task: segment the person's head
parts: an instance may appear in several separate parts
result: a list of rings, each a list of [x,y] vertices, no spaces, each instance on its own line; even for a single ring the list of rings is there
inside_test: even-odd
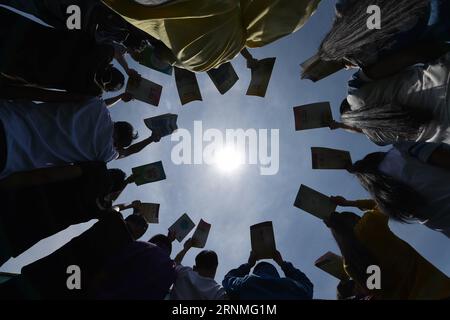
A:
[[[266,262],[262,261],[264,262],[260,262],[254,267],[253,272],[253,274],[258,276],[262,278],[280,278],[280,276],[275,266],[274,266],[270,263]]]
[[[414,141],[419,137],[422,132],[424,127],[433,119],[433,114],[429,110],[413,108],[391,103],[376,105],[367,105],[352,111],[346,98],[341,105],[340,109],[342,122],[346,125],[351,127],[360,129],[374,142],[378,144],[392,144],[401,141]]]
[[[133,141],[137,139],[138,138],[138,134],[134,131],[134,127],[129,123],[127,122],[120,121],[114,123],[114,146],[118,149],[122,149],[127,147],[131,145]]]
[[[418,25],[426,25],[429,13],[429,0],[377,0],[375,4],[373,0],[361,0],[355,1],[345,1],[350,4],[337,6],[337,16],[331,30],[322,42],[319,50],[319,54],[322,59],[328,61],[339,61],[348,64],[361,66],[367,66],[376,62],[381,51],[392,47],[396,44],[399,35],[410,31]],[[381,10],[382,27],[379,29],[367,27],[367,22],[370,17],[367,13],[367,8],[373,5],[377,5]]]
[[[395,220],[402,222],[407,222],[421,217],[415,212],[417,208],[426,204],[424,197],[412,188],[404,183],[396,180],[396,179],[381,172],[378,168],[385,158],[386,153],[382,152],[376,152],[368,155],[363,159],[353,164],[348,170],[358,178],[361,184],[372,196],[380,210]]]
[[[99,78],[98,80],[99,84],[104,91],[109,92],[114,92],[118,91],[122,89],[125,83],[125,78],[123,74],[116,68],[111,65],[108,65],[107,67],[102,70],[99,74]]]
[[[193,270],[197,272],[201,276],[210,278],[214,279],[215,277],[218,265],[218,258],[217,254],[213,251],[209,250],[203,250],[196,256],[195,260],[195,264]]]
[[[144,235],[148,228],[148,224],[144,218],[140,215],[134,214],[130,214],[125,220],[126,223],[129,231],[133,238],[134,239],[136,240],[140,238]]]
[[[172,243],[169,238],[165,235],[161,234],[159,234],[154,236],[147,242],[149,242],[157,246],[167,253],[169,257],[171,255],[172,251]]]
[[[126,175],[122,170],[118,169],[108,169],[107,172],[107,185],[106,190],[107,188],[107,193],[104,198],[104,200],[108,202],[112,202],[116,200],[126,186],[125,179],[126,181]]]

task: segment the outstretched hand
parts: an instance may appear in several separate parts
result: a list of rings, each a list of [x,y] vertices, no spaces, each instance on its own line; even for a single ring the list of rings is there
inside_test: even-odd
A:
[[[128,76],[134,81],[139,82],[142,78],[141,74],[134,69],[128,69],[127,72]]]
[[[348,200],[341,196],[333,196],[329,198],[331,199],[330,200],[334,203],[339,206],[347,206],[348,202]]]
[[[159,133],[155,132],[153,132],[151,136],[151,140],[154,142],[159,142],[161,139],[161,135]]]

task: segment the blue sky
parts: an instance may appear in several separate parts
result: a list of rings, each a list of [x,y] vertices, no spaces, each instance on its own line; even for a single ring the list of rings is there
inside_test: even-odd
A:
[[[206,74],[197,75],[203,96],[203,102],[195,102],[181,107],[173,78],[130,63],[145,77],[164,86],[160,106],[156,108],[138,102],[120,103],[111,109],[112,119],[130,121],[144,138],[151,134],[141,121],[145,118],[166,113],[178,113],[178,127],[193,131],[194,121],[201,120],[204,128],[231,129],[280,129],[280,170],[276,176],[261,176],[257,165],[247,165],[232,174],[225,175],[214,167],[205,165],[174,165],[170,159],[171,150],[176,144],[167,137],[135,156],[110,163],[110,167],[117,167],[130,174],[132,167],[156,161],[163,160],[168,180],[139,187],[132,185],[128,187],[118,202],[130,202],[137,199],[142,201],[160,203],[160,225],[152,225],[142,239],[146,240],[156,233],[166,233],[167,228],[186,211],[196,223],[202,218],[213,225],[206,247],[219,253],[219,267],[216,279],[220,282],[227,271],[247,261],[250,249],[249,225],[269,220],[273,221],[277,246],[284,258],[306,273],[315,285],[314,297],[321,299],[334,299],[337,280],[314,267],[313,262],[326,251],[339,252],[330,232],[320,220],[294,207],[293,202],[301,183],[329,195],[341,195],[351,199],[367,198],[367,194],[360,186],[357,180],[346,172],[334,171],[311,171],[310,147],[314,146],[335,148],[351,151],[353,160],[358,160],[368,153],[380,150],[363,136],[345,132],[320,129],[304,132],[295,132],[292,107],[313,102],[330,101],[336,119],[340,103],[346,94],[346,83],[352,73],[344,71],[315,84],[307,80],[301,81],[299,64],[314,54],[321,40],[332,24],[334,13],[333,1],[323,1],[318,10],[302,30],[265,48],[250,50],[256,58],[277,57],[277,61],[266,98],[246,97],[245,93],[250,80],[250,73],[241,57],[234,59],[233,64],[241,80],[224,96],[220,95]],[[414,247],[424,256],[444,272],[450,274],[450,253],[446,237],[423,226],[390,223],[394,232]],[[86,224],[74,226],[49,239],[42,241],[21,256],[6,263],[0,271],[18,272],[22,266],[51,252],[90,226],[91,222]],[[199,249],[193,249],[184,260],[184,265],[192,265]],[[182,247],[177,242],[173,251],[174,256]]]

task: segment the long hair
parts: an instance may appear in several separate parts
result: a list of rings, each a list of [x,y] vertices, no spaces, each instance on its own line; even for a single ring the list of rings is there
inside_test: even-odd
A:
[[[395,43],[395,39],[397,34],[411,30],[421,22],[425,22],[429,11],[429,4],[430,0],[360,0],[354,1],[338,15],[330,31],[323,41],[320,47],[319,52],[320,57],[324,60],[330,61],[343,61],[344,58],[362,67],[369,65],[375,61],[374,56],[382,49],[390,49]],[[376,29],[370,30],[367,26],[367,20],[370,16],[367,12],[367,8],[372,5],[377,5],[381,10],[381,14],[382,24],[381,29]]]
[[[415,141],[419,137],[423,130],[433,119],[433,115],[431,111],[422,109],[406,107],[401,105],[388,103],[379,105],[368,105],[356,110],[346,109],[342,111],[341,118],[342,122],[348,126],[361,129],[372,141],[378,144],[392,144],[401,141]]]
[[[416,211],[417,208],[426,204],[424,197],[412,188],[390,176],[386,175],[379,171],[378,167],[385,158],[386,153],[380,152],[367,155],[364,159],[356,162],[348,171],[355,175],[359,180],[362,186],[371,194],[380,210],[395,220],[406,223],[422,218]]]

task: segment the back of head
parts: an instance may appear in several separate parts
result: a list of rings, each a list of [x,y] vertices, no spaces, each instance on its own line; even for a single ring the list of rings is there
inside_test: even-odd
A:
[[[108,169],[107,173],[110,187],[110,192],[113,193],[117,192],[121,192],[125,186],[126,175],[122,170],[118,169]]]
[[[419,24],[426,24],[429,12],[429,0],[360,0],[356,1],[348,1],[343,5],[337,8],[337,17],[331,30],[322,42],[319,52],[320,56],[323,60],[334,61],[342,61],[347,60],[358,66],[367,66],[376,62],[378,54],[381,49],[389,49],[396,43],[397,35],[411,30]],[[367,24],[369,16],[367,10],[371,5],[376,5],[381,9],[382,19],[382,27],[379,29],[368,29]]]
[[[133,141],[137,139],[139,134],[135,133],[134,128],[130,123],[122,121],[119,121],[114,123],[114,143],[117,148],[125,148],[131,145]]]
[[[380,210],[388,215],[397,221],[406,222],[413,220],[413,216],[418,217],[415,213],[417,208],[424,205],[426,202],[422,195],[407,185],[383,173],[378,169],[385,157],[387,153],[380,152],[367,155],[364,159],[356,162],[348,171],[357,176],[361,184],[372,196]]]
[[[213,251],[209,250],[203,250],[196,256],[195,261],[195,270],[201,275],[208,275],[214,277],[215,274],[218,266],[218,258],[217,254]]]
[[[172,243],[169,238],[165,235],[161,234],[159,234],[154,236],[147,242],[154,244],[163,250],[170,256],[172,251]]]
[[[253,274],[263,278],[280,278],[280,276],[276,268],[271,264],[267,262],[260,262],[254,267]]]
[[[420,135],[427,124],[432,121],[433,115],[429,110],[413,108],[399,105],[394,103],[390,103],[378,105],[367,105],[356,110],[351,110],[348,102],[341,105],[341,118],[343,123],[351,127],[361,129],[372,141],[385,144],[392,144],[401,141],[415,141]]]

